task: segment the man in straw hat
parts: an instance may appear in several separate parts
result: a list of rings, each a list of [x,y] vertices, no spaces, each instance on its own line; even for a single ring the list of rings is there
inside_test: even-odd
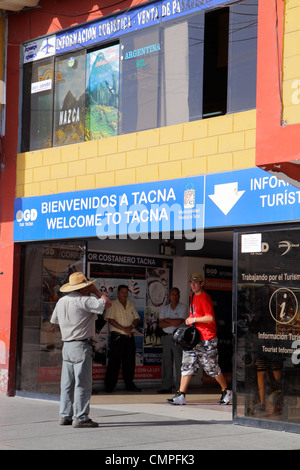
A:
[[[66,293],[57,303],[51,318],[51,323],[59,326],[61,333],[63,344],[62,357],[63,359],[61,377],[60,418],[59,424],[64,425],[72,424],[76,428],[98,427],[98,423],[93,422],[89,417],[89,410],[92,387],[92,348],[91,341],[95,334],[95,321],[98,315],[102,314],[111,304],[107,297],[100,292],[94,284],[96,280],[88,281],[82,272],[74,272],[69,277],[69,282],[61,287],[60,291]]]
[[[200,342],[192,349],[183,351],[180,388],[173,398],[167,400],[170,404],[182,405],[186,404],[185,395],[192,376],[196,373],[201,365],[206,373],[211,377],[215,378],[222,390],[221,397],[218,403],[227,405],[232,397],[232,391],[227,389],[227,383],[218,363],[217,334],[217,330],[212,299],[204,290],[204,278],[200,273],[194,273],[188,281],[190,284],[192,293],[190,301],[190,307],[189,316],[184,322],[189,325],[195,324],[196,327],[200,334]]]

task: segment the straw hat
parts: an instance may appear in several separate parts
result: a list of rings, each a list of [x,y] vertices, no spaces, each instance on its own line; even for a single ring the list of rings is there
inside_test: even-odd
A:
[[[61,292],[70,292],[81,289],[95,283],[97,280],[92,281],[88,281],[82,272],[73,272],[69,277],[69,283],[63,285],[60,289]]]

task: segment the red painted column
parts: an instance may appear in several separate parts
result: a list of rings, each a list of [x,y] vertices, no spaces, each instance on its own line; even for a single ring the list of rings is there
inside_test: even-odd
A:
[[[282,60],[284,0],[278,0],[271,2],[264,0],[259,0],[258,23],[257,73],[257,116],[256,139],[256,165],[268,170],[279,171],[288,174],[290,170],[290,162],[300,159],[300,124],[285,126],[282,122],[282,91],[281,87],[282,71]],[[300,182],[299,165],[293,164],[293,175]],[[298,171],[298,178],[294,173]]]

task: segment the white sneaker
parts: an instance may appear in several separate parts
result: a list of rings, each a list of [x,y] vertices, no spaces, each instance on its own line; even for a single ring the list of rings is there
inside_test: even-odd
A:
[[[223,390],[221,395],[220,402],[219,400],[218,404],[228,404],[232,398],[232,392],[233,391],[225,389],[227,390]]]
[[[185,394],[179,391],[177,391],[173,398],[169,399],[167,399],[167,402],[171,404],[180,405],[186,405],[186,403]]]

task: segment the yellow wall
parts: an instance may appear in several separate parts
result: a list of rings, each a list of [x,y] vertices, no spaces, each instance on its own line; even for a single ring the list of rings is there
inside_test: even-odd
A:
[[[161,128],[104,139],[20,154],[17,157],[17,174],[16,197],[28,197],[114,186],[181,178],[189,176],[222,172],[255,167],[256,110],[244,112]]]
[[[300,123],[300,40],[300,5],[299,0],[285,0],[284,23],[283,57],[283,74],[282,79],[283,101],[283,121],[287,124],[291,124]]]

